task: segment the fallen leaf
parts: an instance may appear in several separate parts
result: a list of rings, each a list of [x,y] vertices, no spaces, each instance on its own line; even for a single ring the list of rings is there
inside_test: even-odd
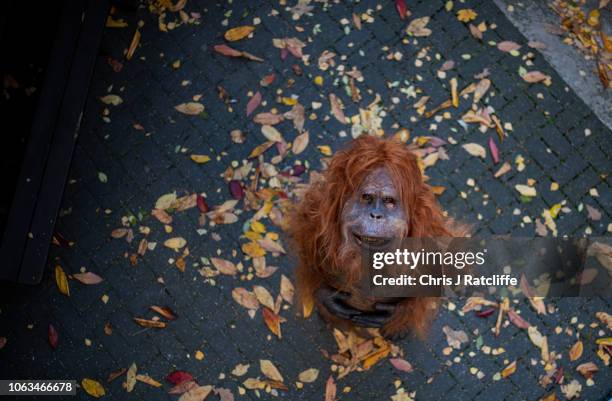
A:
[[[228,46],[224,44],[219,45],[215,45],[214,48],[216,52],[225,56],[239,58],[237,57],[242,57],[252,61],[263,62],[264,60],[247,52],[239,51]]]
[[[204,155],[192,154],[190,157],[192,161],[193,161],[198,164],[203,164],[208,162],[211,160],[210,156]]]
[[[530,326],[527,330],[529,338],[530,338],[531,342],[541,350],[541,357],[543,361],[548,361],[549,357],[547,339],[547,337],[542,335],[535,326]]]
[[[509,172],[512,168],[510,163],[506,161],[506,162],[503,163],[494,175],[495,178],[498,178],[503,175]]]
[[[535,197],[537,194],[537,192],[535,188],[527,185],[521,184],[517,184],[516,186],[515,184],[515,189],[523,196],[531,197]]]
[[[494,164],[498,164],[500,160],[499,151],[497,146],[494,141],[492,137],[489,137],[488,142],[489,149],[491,154],[491,156],[494,162]]]
[[[231,372],[233,375],[238,377],[242,376],[247,373],[248,370],[250,366],[249,364],[237,364]]]
[[[569,351],[569,355],[570,361],[575,361],[581,357],[583,353],[583,345],[582,341],[578,340],[570,349]]]
[[[571,382],[565,385],[561,385],[561,391],[566,398],[566,399],[570,400],[579,396],[582,389],[582,385],[576,380],[574,378]]]
[[[326,383],[325,396],[325,401],[336,401],[337,386],[332,376],[330,376],[327,381]]]
[[[269,329],[274,334],[280,339],[281,337],[280,321],[280,317],[271,310],[265,307],[262,310],[264,321]]]
[[[403,21],[406,17],[410,16],[410,13],[405,3],[405,0],[395,0],[395,6],[398,13],[400,17]]]
[[[479,40],[482,40],[483,38],[483,33],[474,25],[470,23],[469,26],[470,33],[471,33],[473,37]]]
[[[131,43],[126,54],[126,58],[127,60],[131,60],[140,41],[141,35],[140,30],[136,29],[133,36]]]
[[[234,396],[230,389],[222,388],[214,388],[214,390],[215,394],[219,396],[219,401],[234,401]]]
[[[258,114],[254,116],[253,121],[256,123],[263,125],[274,125],[278,124],[283,121],[285,119],[283,115],[279,114],[271,113],[268,112],[264,113],[258,113]]]
[[[238,273],[238,270],[234,263],[231,262],[227,260],[219,258],[210,258],[211,262],[216,269],[221,273],[227,275],[234,275]]]
[[[253,291],[259,303],[265,306],[271,310],[275,310],[274,306],[275,304],[273,298],[269,291],[263,286],[255,285],[253,287]]]
[[[585,204],[587,211],[589,219],[593,221],[597,221],[601,220],[602,216],[602,213],[597,209],[588,204]]]
[[[517,361],[514,361],[511,363],[502,370],[501,375],[502,378],[506,378],[516,372],[517,366]]]
[[[69,287],[68,280],[66,275],[62,268],[58,265],[56,265],[55,270],[55,278],[57,286],[60,292],[61,293],[66,296],[70,296],[70,292]]]
[[[187,243],[185,239],[181,237],[175,237],[169,239],[164,242],[164,246],[173,250],[177,251],[182,248],[186,246],[186,242]]]
[[[404,359],[400,358],[393,358],[389,359],[390,363],[397,369],[404,372],[409,373],[413,371],[413,367],[412,366],[409,362]]]
[[[198,102],[188,102],[186,103],[182,103],[176,106],[175,107],[176,110],[181,113],[194,116],[197,115],[201,114],[204,110],[205,109],[204,105]]]
[[[269,140],[267,141],[276,142],[284,142],[282,135],[277,129],[272,126],[268,125],[263,125],[261,129],[262,134]]]
[[[486,159],[486,152],[485,148],[478,144],[474,143],[469,143],[462,145],[462,146],[470,155],[480,157],[484,159],[485,157]]]
[[[170,307],[153,305],[149,308],[159,314],[163,317],[168,320],[175,320],[177,317],[175,313],[169,308]]]
[[[100,398],[106,394],[105,390],[101,384],[97,381],[89,378],[84,378],[81,382],[82,387],[86,393],[95,398]]]
[[[246,308],[255,310],[259,308],[259,300],[258,302],[257,297],[253,292],[249,291],[242,287],[237,287],[232,290],[232,296],[235,301],[242,306]]]
[[[282,376],[274,364],[270,360],[262,359],[260,362],[260,369],[263,374],[270,379],[279,382],[283,382],[284,380]]]
[[[198,386],[193,388],[181,395],[178,401],[202,401],[206,399],[213,389],[212,385],[207,385],[205,386]]]
[[[304,371],[299,374],[298,379],[301,382],[306,383],[310,383],[314,382],[318,378],[319,372],[319,370],[315,368],[311,368]]]
[[[336,96],[335,94],[331,93],[329,95],[329,99],[332,113],[334,116],[340,123],[345,124],[347,123],[347,120],[343,112],[343,108],[340,101]]]
[[[469,341],[469,339],[467,335],[464,331],[460,330],[457,331],[452,329],[448,326],[443,326],[443,332],[445,333],[448,345],[456,349],[460,349],[462,343],[465,343]]]
[[[113,94],[108,94],[108,95],[101,97],[100,100],[105,104],[109,105],[117,106],[123,103],[123,101],[121,97],[117,95]]]
[[[288,303],[293,304],[294,295],[295,291],[294,287],[290,280],[284,275],[281,275],[280,292],[281,297]]]
[[[411,21],[406,29],[406,32],[416,37],[426,37],[432,34],[432,30],[426,27],[429,22],[430,18],[429,16],[424,16]]]
[[[589,362],[581,364],[575,369],[586,379],[588,379],[592,378],[595,373],[599,371],[599,368],[592,362]]]
[[[317,146],[317,147],[322,154],[326,156],[330,156],[332,155],[332,151],[330,146],[326,145],[320,145],[322,146]]]
[[[183,371],[177,370],[179,371],[174,371],[167,376],[166,379],[168,382],[174,385],[178,385],[185,382],[190,381],[194,379],[192,375],[190,373]]]
[[[514,309],[511,309],[507,312],[509,320],[517,327],[521,329],[528,329],[530,326],[530,324],[513,310]]]
[[[521,48],[521,45],[511,41],[503,41],[497,44],[497,46],[498,50],[505,52],[509,52],[517,50]]]
[[[166,327],[166,323],[161,321],[155,320],[151,320],[140,318],[134,317],[133,319],[136,323],[142,327],[149,328],[164,328]]]
[[[251,98],[247,104],[246,110],[246,114],[247,116],[251,115],[256,108],[261,104],[262,100],[262,96],[260,92],[258,90]]]
[[[136,383],[137,365],[134,363],[132,363],[126,374],[126,388],[127,392],[132,392],[134,388]]]
[[[475,19],[478,15],[474,10],[470,9],[462,9],[457,11],[457,19],[462,22],[469,22]]]
[[[539,71],[530,71],[532,72],[528,72],[522,76],[523,80],[529,83],[536,83],[549,80],[552,78],[548,75],[544,74]]]
[[[90,272],[84,272],[86,273],[81,273],[73,274],[73,278],[84,284],[91,285],[100,284],[103,280],[102,278],[94,273]]]
[[[231,42],[237,41],[242,39],[248,36],[255,30],[255,26],[250,26],[241,26],[230,29],[226,31],[224,35],[225,39]]]
[[[157,388],[161,387],[163,384],[155,380],[149,376],[140,374],[136,374],[136,380]]]
[[[56,349],[58,345],[59,336],[57,331],[55,327],[51,324],[49,324],[48,329],[48,337],[49,343],[52,349]]]
[[[294,139],[293,144],[291,149],[293,153],[297,155],[298,154],[302,153],[306,148],[309,142],[309,133],[310,132],[306,131],[305,132],[299,135]]]

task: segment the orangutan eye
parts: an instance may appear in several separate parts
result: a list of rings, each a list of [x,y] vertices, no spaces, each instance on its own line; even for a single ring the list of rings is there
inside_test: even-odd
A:
[[[374,196],[371,194],[367,193],[363,193],[361,197],[362,201],[369,204],[373,202],[374,200]]]
[[[392,197],[383,197],[383,202],[386,206],[391,207],[395,206],[395,199]]]

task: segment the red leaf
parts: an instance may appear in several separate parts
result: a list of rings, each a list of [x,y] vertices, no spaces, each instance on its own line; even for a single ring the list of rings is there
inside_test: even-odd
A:
[[[184,382],[194,380],[193,376],[189,373],[184,371],[175,371],[171,373],[166,377],[166,380],[175,386]]]
[[[254,110],[260,105],[262,100],[262,96],[260,92],[258,91],[249,101],[246,108],[246,115],[248,116],[253,113]]]
[[[264,87],[266,87],[270,85],[274,82],[275,78],[275,74],[273,73],[268,75],[267,75],[260,81],[260,85]]]
[[[58,344],[58,340],[59,338],[58,333],[54,326],[51,324],[49,324],[48,331],[48,338],[50,346],[54,349],[56,349]]]
[[[231,180],[229,184],[229,189],[231,194],[233,198],[238,200],[243,198],[244,194],[244,192],[241,183],[237,180]]]
[[[500,160],[498,147],[497,146],[494,141],[492,137],[489,137],[488,144],[490,151],[492,157],[495,164],[498,164]]]
[[[395,2],[395,6],[398,13],[401,19],[404,20],[409,14],[409,12],[405,3],[405,0],[396,0]]]
[[[206,202],[204,197],[202,195],[198,194],[196,200],[197,206],[201,214],[202,213],[207,213],[209,210],[209,208]]]
[[[494,308],[490,308],[483,311],[477,312],[476,314],[478,317],[485,318],[495,313],[496,309]]]

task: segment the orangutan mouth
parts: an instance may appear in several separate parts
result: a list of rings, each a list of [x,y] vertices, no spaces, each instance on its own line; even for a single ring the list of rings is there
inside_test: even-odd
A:
[[[391,243],[391,238],[381,237],[374,237],[370,236],[360,235],[354,232],[353,231],[353,236],[355,240],[360,247],[383,247]]]

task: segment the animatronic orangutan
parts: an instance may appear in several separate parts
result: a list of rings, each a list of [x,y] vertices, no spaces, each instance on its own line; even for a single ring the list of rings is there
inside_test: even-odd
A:
[[[361,267],[362,247],[382,245],[392,238],[417,237],[449,237],[459,235],[451,219],[445,217],[428,185],[424,183],[415,155],[404,145],[397,141],[369,136],[363,136],[353,141],[348,148],[334,155],[320,182],[311,183],[297,206],[288,228],[298,252],[297,283],[301,303],[314,302],[323,317],[334,324],[382,328],[382,334],[389,338],[402,338],[410,328],[422,336],[436,312],[436,298],[400,298],[391,303],[371,298],[359,291],[358,278]]]

